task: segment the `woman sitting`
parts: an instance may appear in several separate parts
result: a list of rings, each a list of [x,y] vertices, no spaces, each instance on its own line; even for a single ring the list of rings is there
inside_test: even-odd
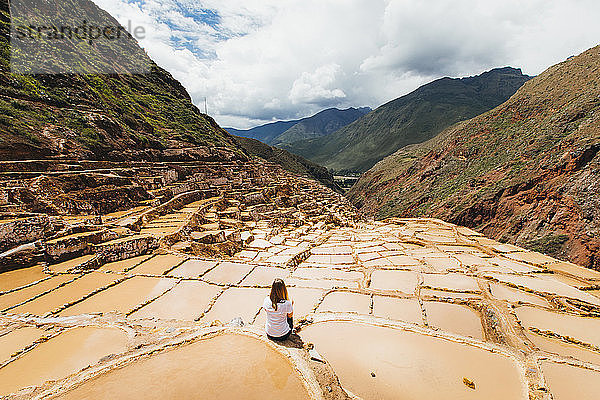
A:
[[[287,289],[282,279],[274,279],[272,286],[270,296],[266,297],[263,303],[263,307],[267,315],[265,326],[265,330],[270,340],[282,341],[288,339],[292,332],[293,326],[293,302],[289,300]]]

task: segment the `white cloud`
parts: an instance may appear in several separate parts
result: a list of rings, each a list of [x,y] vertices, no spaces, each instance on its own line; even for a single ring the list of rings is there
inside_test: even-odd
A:
[[[477,74],[490,68],[509,65],[522,68],[525,73],[536,74],[555,63],[595,45],[600,35],[600,26],[596,20],[600,12],[600,4],[594,0],[505,0],[501,1],[445,0],[95,0],[100,6],[113,14],[122,24],[129,20],[146,28],[147,36],[141,43],[157,63],[167,69],[184,84],[198,105],[208,98],[209,111],[224,126],[246,127],[274,119],[286,119],[304,116],[327,106],[376,106],[404,94],[429,81],[442,76],[464,76]]]
[[[335,87],[337,82],[337,77],[341,71],[340,65],[334,63],[322,66],[316,69],[313,73],[303,72],[299,78],[294,81],[288,97],[292,102],[292,104],[306,103],[310,104],[323,105],[334,104],[347,97],[342,89]]]

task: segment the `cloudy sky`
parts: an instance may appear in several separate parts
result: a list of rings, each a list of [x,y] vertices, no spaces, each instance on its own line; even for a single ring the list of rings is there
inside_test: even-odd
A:
[[[182,82],[199,106],[208,98],[208,111],[223,126],[246,128],[270,121],[306,116],[328,107],[377,106],[411,91],[425,83],[443,76],[461,77],[475,75],[491,68],[508,65],[522,68],[525,74],[536,75],[551,65],[600,43],[600,2],[595,0],[247,0],[94,0],[99,6],[108,11],[124,25],[143,26],[146,33],[140,43],[155,61]]]

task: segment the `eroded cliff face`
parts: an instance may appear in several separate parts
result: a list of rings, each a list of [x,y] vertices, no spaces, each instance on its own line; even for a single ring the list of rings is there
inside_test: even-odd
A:
[[[600,158],[596,155],[600,149],[600,87],[600,47],[596,47],[552,67],[527,83],[508,101],[491,111],[447,129],[435,138],[422,144],[405,147],[382,161],[365,174],[349,193],[350,199],[367,214],[378,217],[397,216],[433,216],[476,229],[491,237],[531,248],[596,269],[600,268],[599,248]]]

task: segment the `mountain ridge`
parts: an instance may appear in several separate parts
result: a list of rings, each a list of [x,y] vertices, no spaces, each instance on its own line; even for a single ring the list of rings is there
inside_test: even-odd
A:
[[[473,117],[502,103],[530,78],[519,69],[507,67],[490,70],[476,76],[461,78],[441,78],[424,85],[412,92],[388,102],[347,126],[325,137],[298,142],[283,148],[339,172],[364,172],[378,161],[405,145],[422,142],[435,136],[445,128],[459,121]]]
[[[365,107],[361,107],[357,108],[352,107],[345,109],[333,108],[329,108],[307,117],[295,120],[272,122],[245,130],[241,130],[233,128],[223,128],[233,135],[255,139],[270,145],[282,145],[289,144],[307,137],[313,137],[327,135],[355,120],[366,113],[371,108]]]
[[[523,85],[508,101],[481,115],[453,126],[426,142],[405,147],[381,161],[364,174],[347,195],[364,213],[380,218],[391,216],[426,216],[439,218],[477,229],[489,237],[535,249],[557,257],[600,270],[600,258],[596,256],[600,248],[600,199],[598,187],[600,180],[600,139],[597,133],[600,129],[600,47],[596,46],[579,55],[553,66]]]

